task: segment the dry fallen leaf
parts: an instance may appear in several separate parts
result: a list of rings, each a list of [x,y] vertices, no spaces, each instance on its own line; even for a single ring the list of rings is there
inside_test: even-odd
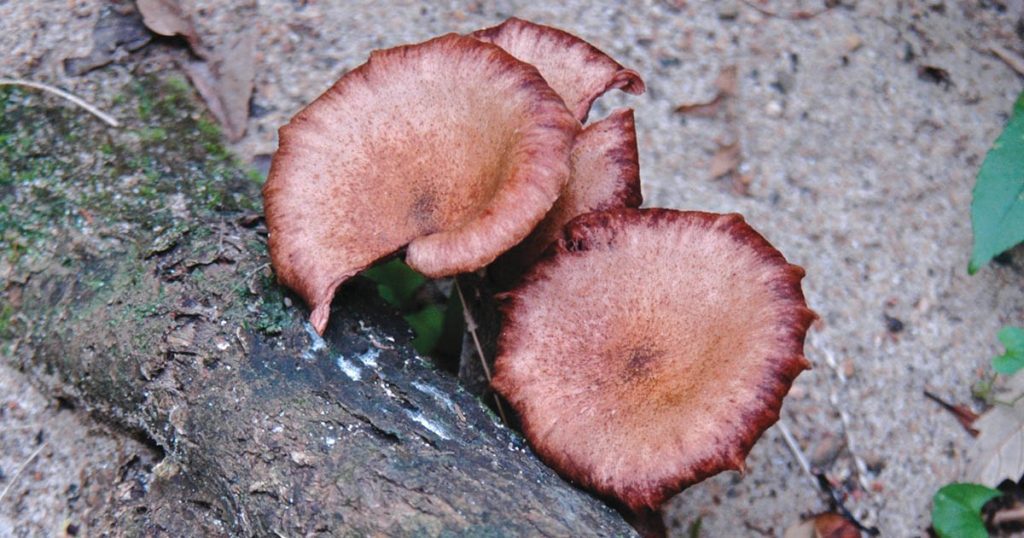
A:
[[[705,102],[685,103],[676,107],[675,112],[677,113],[701,117],[711,117],[716,115],[721,107],[725,104],[726,99],[736,95],[738,79],[738,70],[736,65],[731,65],[722,69],[715,81],[716,95],[710,100]]]
[[[979,416],[975,413],[967,406],[963,404],[952,404],[944,400],[932,392],[925,390],[924,395],[928,398],[937,403],[952,414],[966,431],[973,437],[979,436],[979,431],[974,427],[974,423],[978,420]]]
[[[243,136],[247,125],[254,78],[254,38],[251,28],[239,29],[234,36],[224,36],[219,40],[205,38],[198,33],[194,24],[189,2],[182,0],[138,0],[137,5],[148,28],[158,34],[168,36],[182,36],[200,61],[186,61],[183,67],[195,87],[206,103],[211,113],[221,125],[230,141],[236,141]],[[212,41],[221,41],[223,45],[213,46]]]
[[[972,482],[990,486],[998,485],[1003,479],[1019,480],[1024,473],[1024,397],[1012,406],[998,403],[978,418],[973,425],[980,433],[975,444],[968,453],[969,466],[966,478]],[[1024,374],[1018,373],[1007,380],[1006,389],[999,397],[1005,401],[1010,401],[1024,393]]]
[[[179,0],[137,0],[137,6],[147,27],[155,33],[169,37],[178,35],[183,36],[197,56],[205,57],[205,52],[202,48],[199,37],[195,30],[191,17]]]
[[[741,163],[741,152],[739,142],[733,142],[724,145],[720,145],[712,158],[709,168],[710,179],[717,179],[731,173],[735,172]]]
[[[841,515],[834,513],[824,513],[790,527],[784,532],[784,538],[861,538],[861,533],[855,524]]]
[[[145,28],[138,13],[131,9],[123,10],[108,6],[101,13],[92,31],[93,47],[89,54],[83,57],[69,58],[64,61],[65,71],[72,76],[78,76],[117,60],[126,55],[143,47],[151,41],[152,35]]]
[[[196,61],[188,62],[184,65],[184,69],[209,108],[211,113],[219,122],[230,140],[238,140],[244,135],[249,115],[249,102],[252,92],[255,72],[253,62],[253,41],[251,32],[243,31],[230,45],[221,50],[214,51],[212,59],[208,62]]]

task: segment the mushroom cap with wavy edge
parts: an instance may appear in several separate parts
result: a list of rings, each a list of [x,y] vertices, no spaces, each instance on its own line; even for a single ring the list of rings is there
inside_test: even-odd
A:
[[[492,385],[517,410],[526,437],[540,457],[562,475],[588,489],[618,501],[635,514],[658,509],[665,500],[687,486],[724,470],[742,470],[747,452],[764,431],[777,420],[783,398],[797,374],[811,366],[803,355],[804,336],[815,315],[806,305],[799,283],[805,271],[789,262],[739,216],[657,209],[619,209],[582,215],[567,224],[564,235],[525,276],[522,283],[504,296],[504,317]]]
[[[632,94],[641,94],[646,90],[639,73],[625,68],[602,51],[576,36],[559,29],[526,21],[513,17],[494,27],[479,30],[469,35],[475,38],[498,45],[517,58],[536,67],[549,84],[563,99],[566,105],[579,121],[584,122],[594,101],[609,90],[617,88]]]
[[[450,34],[422,43],[373,52],[368,62],[349,72],[280,130],[280,142],[263,192],[272,264],[281,282],[299,293],[312,309],[310,321],[319,333],[325,329],[331,300],[338,285],[367,267],[407,245],[406,262],[414,269],[432,278],[480,269],[527,236],[553,204],[568,177],[571,146],[579,125],[534,67],[517,60],[499,47],[471,38]]]
[[[633,109],[617,109],[605,118],[588,125],[577,135],[572,151],[570,179],[562,190],[562,194],[542,221],[524,241],[502,256],[491,266],[500,282],[511,282],[534,262],[548,246],[559,237],[565,224],[575,217],[588,212],[625,207],[635,208],[641,206],[642,199],[637,142]]]

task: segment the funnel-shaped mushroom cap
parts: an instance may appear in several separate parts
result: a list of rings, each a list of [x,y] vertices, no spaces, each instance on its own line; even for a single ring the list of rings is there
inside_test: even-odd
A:
[[[621,209],[584,215],[567,224],[564,237],[524,277],[522,284],[507,294],[493,386],[518,411],[526,437],[542,459],[566,477],[602,495],[614,498],[635,513],[658,509],[666,499],[687,486],[726,469],[742,469],[745,456],[764,430],[777,420],[782,401],[796,376],[810,365],[803,355],[804,336],[815,315],[806,306],[800,285],[804,270],[791,264],[739,216],[655,209]]]
[[[632,94],[641,94],[646,90],[639,73],[625,68],[603,52],[582,39],[559,29],[533,23],[516,18],[511,18],[499,25],[474,32],[472,37],[498,45],[519,59],[536,67],[554,90],[562,97],[566,105],[579,121],[585,121],[593,101],[611,89],[620,89]]]
[[[280,280],[300,294],[312,309],[311,322],[320,333],[326,325],[330,302],[338,285],[376,261],[408,245],[406,262],[431,278],[479,269],[526,237],[553,204],[568,177],[571,146],[579,125],[534,67],[519,61],[500,48],[465,36],[447,35],[424,43],[374,52],[369,61],[346,75],[281,129],[280,144],[263,191],[272,263]]]
[[[561,235],[564,225],[577,216],[590,212],[624,207],[635,208],[641,206],[642,200],[637,143],[633,111],[629,109],[614,110],[607,118],[588,125],[576,138],[572,153],[572,170],[570,179],[552,208],[532,233],[521,243],[500,258],[495,263],[499,279],[506,282],[514,278],[533,263],[548,246]]]

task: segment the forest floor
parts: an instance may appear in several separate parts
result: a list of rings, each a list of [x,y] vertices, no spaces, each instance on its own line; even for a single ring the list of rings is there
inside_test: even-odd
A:
[[[258,5],[216,10],[217,1],[199,2],[201,34],[228,38],[242,29],[255,33],[254,90],[245,136],[232,147],[244,161],[263,168],[276,147],[276,128],[376,49],[494,25],[510,15],[563,28],[586,39],[643,76],[648,88],[644,96],[607,95],[590,115],[598,119],[617,106],[635,107],[645,205],[741,213],[794,263],[805,267],[804,293],[821,318],[808,337],[807,355],[816,368],[797,379],[781,418],[810,462],[833,482],[855,517],[889,537],[925,535],[932,496],[943,483],[968,479],[965,458],[974,441],[952,415],[924,396],[925,389],[948,401],[982,411],[971,390],[1001,349],[995,336],[1000,327],[1024,320],[1024,248],[968,277],[966,269],[971,250],[970,201],[975,175],[1022,87],[1022,77],[991,51],[991,45],[1024,51],[1024,6],[1021,1],[845,1],[826,9],[822,2],[797,0],[621,3],[496,1],[492,2],[322,2],[259,0]],[[32,388],[22,373],[0,366],[0,492],[0,535],[57,535],[103,504],[103,487],[128,471],[149,450]],[[68,89],[102,108],[115,102],[125,81],[143,72],[174,69],[188,57],[179,42],[161,39],[136,52],[118,51],[111,64],[77,77],[67,73],[64,60],[88,55],[105,3],[93,0],[43,0],[36,2],[0,2],[0,76],[34,79]],[[768,431],[751,453],[744,477],[729,472],[685,491],[671,502],[666,515],[676,536],[700,518],[704,536],[779,536],[804,516],[831,508],[803,472],[776,427]],[[713,100],[722,72],[737,72],[716,110],[702,116],[676,109]]]

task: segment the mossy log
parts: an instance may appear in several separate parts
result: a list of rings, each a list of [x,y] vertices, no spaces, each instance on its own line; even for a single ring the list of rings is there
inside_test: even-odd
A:
[[[633,532],[613,510],[563,481],[537,460],[518,434],[502,426],[479,400],[462,389],[455,378],[412,352],[405,323],[376,297],[373,287],[357,279],[340,293],[324,340],[305,323],[306,311],[275,283],[267,263],[265,233],[259,218],[259,182],[222,149],[216,129],[198,112],[189,88],[174,78],[145,80],[128,85],[113,110],[127,126],[113,130],[50,96],[11,88],[0,89],[0,287],[0,334],[4,356],[54,394],[78,403],[96,417],[149,440],[163,452],[143,494],[115,512],[116,528],[125,535],[472,535],[625,535]]]

